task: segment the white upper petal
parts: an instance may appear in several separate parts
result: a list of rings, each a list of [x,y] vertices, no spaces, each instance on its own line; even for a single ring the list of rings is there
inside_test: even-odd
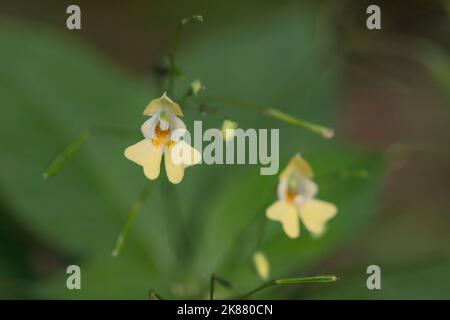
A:
[[[157,113],[152,116],[152,117],[145,121],[141,127],[141,131],[145,138],[150,139],[150,140],[153,139],[156,127],[158,125],[160,118],[160,117],[159,113]]]
[[[303,177],[299,177],[298,181],[298,185],[297,194],[305,198],[305,200],[313,199],[317,193],[318,189],[317,184],[311,180]]]
[[[173,114],[172,113],[168,113],[168,119],[170,127],[171,135],[171,140],[177,141],[181,139],[184,135],[186,131],[186,126],[182,120]]]
[[[159,125],[161,130],[164,131],[168,130],[170,127],[169,122],[165,120],[160,118]]]
[[[278,194],[278,198],[279,200],[283,200],[286,198],[286,194],[288,189],[288,183],[287,179],[282,179],[278,184],[277,192]]]
[[[298,205],[307,200],[313,199],[316,195],[318,191],[318,188],[316,183],[310,179],[304,177],[297,174],[293,173],[290,177],[282,179],[279,182],[277,190],[279,200],[285,200],[287,193],[289,190],[289,179],[295,179],[295,190],[290,191],[295,191],[296,195],[295,202]]]

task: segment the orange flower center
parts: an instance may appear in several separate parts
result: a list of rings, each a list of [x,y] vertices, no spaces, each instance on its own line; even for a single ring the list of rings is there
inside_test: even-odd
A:
[[[161,130],[160,126],[158,124],[155,129],[155,135],[153,139],[152,140],[153,145],[157,146],[158,147],[164,144],[168,147],[174,143],[175,142],[169,139],[168,140],[168,136],[170,131],[169,129],[165,130]]]
[[[161,130],[160,126],[158,124],[155,129],[155,135],[157,140],[163,140],[169,133],[169,129],[165,130]]]
[[[286,194],[286,200],[289,202],[294,202],[296,195],[297,195],[296,192],[289,190],[288,190]]]

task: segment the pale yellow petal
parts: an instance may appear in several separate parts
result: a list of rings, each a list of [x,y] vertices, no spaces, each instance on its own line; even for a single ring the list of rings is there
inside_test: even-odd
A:
[[[184,141],[182,140],[177,142],[169,148],[168,147],[167,152],[170,152],[171,159],[174,164],[180,164],[184,166],[184,167],[188,167],[196,164],[200,162],[202,158],[200,152]]]
[[[148,179],[152,180],[156,179],[159,175],[160,171],[160,164],[162,155],[162,151],[161,147],[156,147],[149,139],[145,139],[127,148],[124,153],[125,157],[130,160],[140,165],[144,168],[144,173]]]
[[[155,99],[151,101],[145,109],[143,113],[145,115],[151,116],[152,115],[162,110],[167,110],[171,113],[176,116],[183,116],[183,114],[179,105],[171,100],[169,97],[168,98],[165,92],[160,98]]]
[[[304,159],[298,154],[296,154],[290,161],[287,166],[281,174],[280,176],[280,180],[287,179],[288,179],[291,173],[297,173],[301,176],[311,179],[313,176],[313,172],[311,167],[308,162]]]
[[[311,232],[314,236],[320,236],[324,232],[327,221],[335,216],[337,212],[337,207],[333,204],[329,202],[318,200],[309,200],[302,204],[299,208],[299,215],[303,223],[310,233]]]
[[[270,270],[270,265],[268,260],[265,254],[261,251],[256,251],[253,255],[253,262],[256,270],[259,276],[262,280],[266,280],[269,278]]]
[[[286,201],[279,200],[270,206],[266,211],[266,215],[269,219],[273,220],[278,221],[282,224],[283,229],[287,236],[291,238],[295,238],[299,236],[300,232],[299,228],[299,224],[296,207]]]
[[[182,181],[184,174],[184,168],[185,166],[181,163],[177,163],[174,161],[174,157],[172,153],[173,146],[171,146],[166,148],[164,157],[165,159],[165,168],[167,176],[170,182],[176,184],[180,183]]]

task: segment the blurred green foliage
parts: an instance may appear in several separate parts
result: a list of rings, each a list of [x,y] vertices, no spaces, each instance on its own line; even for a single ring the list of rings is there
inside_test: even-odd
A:
[[[1,131],[3,152],[1,158],[1,175],[4,198],[14,210],[16,219],[46,244],[62,254],[68,262],[81,265],[82,291],[68,291],[65,286],[65,264],[53,275],[34,279],[29,297],[50,298],[144,298],[151,287],[167,297],[202,296],[211,273],[218,272],[233,282],[238,293],[250,289],[259,283],[249,258],[256,244],[258,230],[254,226],[264,220],[264,208],[275,200],[276,176],[260,176],[256,166],[199,166],[189,169],[182,185],[172,186],[161,178],[153,184],[150,196],[130,234],[123,253],[114,260],[110,255],[114,242],[130,206],[146,182],[140,168],[123,159],[123,149],[135,141],[128,138],[97,136],[91,138],[67,168],[50,180],[41,180],[41,173],[47,161],[85,128],[98,124],[135,128],[137,132],[142,121],[141,112],[146,103],[160,93],[121,72],[87,50],[80,44],[47,31],[9,24],[1,33],[2,64],[1,68],[2,104],[7,107],[7,117],[2,117]],[[328,35],[313,33],[312,16],[307,12],[283,12],[228,29],[219,34],[206,34],[181,54],[186,73],[200,78],[208,87],[208,93],[254,99],[320,122],[332,123],[335,108],[333,97],[338,72],[323,62],[330,58],[327,53]],[[268,223],[262,247],[271,261],[273,277],[299,275],[318,258],[350,237],[373,211],[369,205],[375,196],[378,177],[378,157],[354,151],[336,141],[325,141],[307,132],[263,119],[251,112],[242,110],[226,110],[228,116],[239,121],[242,127],[281,127],[281,165],[285,165],[291,154],[300,151],[312,163],[319,177],[341,170],[368,169],[372,178],[365,180],[331,178],[321,184],[320,197],[338,204],[340,214],[330,225],[329,233],[320,240],[311,239],[306,233],[298,240],[287,239],[277,223]],[[205,117],[204,127],[218,127],[221,119]],[[186,118],[187,125],[200,116],[192,106]]]
[[[112,259],[111,252],[127,213],[147,182],[140,168],[123,158],[123,149],[136,141],[143,118],[141,114],[148,101],[162,94],[154,84],[134,78],[70,37],[35,26],[7,23],[0,29],[0,79],[2,114],[0,126],[0,186],[5,215],[3,229],[10,228],[17,224],[60,258],[51,272],[30,274],[13,266],[24,266],[19,248],[14,248],[14,237],[2,232],[0,271],[6,281],[0,281],[1,298],[23,296],[29,298],[128,298],[146,299],[148,290],[153,289],[164,297],[207,297],[210,274],[216,272],[233,283],[233,291],[219,291],[215,296],[222,297],[247,292],[260,284],[249,257],[257,247],[260,229],[265,230],[259,246],[269,257],[273,277],[288,277],[315,274],[314,265],[337,248],[344,246],[369,222],[376,208],[383,171],[382,155],[353,147],[338,132],[335,139],[327,140],[295,127],[260,116],[251,111],[219,105],[220,115],[202,116],[193,103],[185,105],[185,122],[191,129],[193,120],[202,118],[204,127],[220,127],[223,116],[237,121],[242,128],[280,128],[280,170],[294,153],[299,152],[313,165],[320,188],[318,198],[337,203],[339,213],[328,225],[328,231],[321,239],[313,239],[304,229],[299,239],[291,240],[284,235],[279,224],[265,220],[265,208],[276,199],[277,176],[259,176],[259,166],[196,166],[187,170],[184,182],[175,186],[168,183],[164,174],[152,184],[149,197],[140,212],[120,256]],[[336,98],[341,77],[341,63],[332,51],[332,38],[327,28],[318,28],[318,21],[327,21],[327,16],[305,5],[255,18],[211,33],[206,26],[190,43],[182,43],[179,49],[179,64],[186,75],[175,85],[179,97],[193,80],[199,78],[206,86],[207,94],[245,99],[272,106],[296,116],[333,127],[338,109]],[[86,128],[100,125],[125,127],[136,131],[136,138],[99,135],[92,136],[60,173],[47,180],[40,178],[48,161]],[[296,294],[276,288],[257,296],[274,298],[287,297],[353,297],[365,284],[365,267],[357,274],[342,278],[318,295]],[[67,291],[65,270],[68,264],[79,264],[82,271],[82,290]],[[338,173],[367,170],[367,178]],[[437,279],[446,268],[437,267]],[[397,297],[393,292],[382,297]],[[21,279],[20,287],[13,279]]]

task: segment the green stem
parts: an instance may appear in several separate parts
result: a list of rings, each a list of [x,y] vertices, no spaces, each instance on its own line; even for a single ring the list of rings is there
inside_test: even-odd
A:
[[[71,159],[76,152],[86,141],[92,134],[91,130],[86,129],[71,143],[59,154],[53,158],[48,166],[42,175],[44,179],[46,179],[54,175],[65,166],[66,162]]]
[[[146,186],[144,188],[141,192],[138,198],[134,203],[129,213],[126,221],[122,228],[122,229],[117,238],[115,246],[112,252],[112,257],[117,257],[122,250],[128,233],[136,218],[136,217],[145,201],[147,198],[151,188],[151,183],[147,182]]]
[[[185,265],[189,258],[189,255],[191,251],[191,245],[189,231],[185,229],[185,221],[177,192],[175,186],[167,180],[163,180],[161,184],[163,203],[163,209],[165,212],[164,216],[167,230],[169,233],[173,248],[173,251],[178,262]]]
[[[151,289],[148,294],[150,300],[164,300],[155,290]]]
[[[170,97],[173,94],[174,90],[174,84],[176,73],[177,66],[176,63],[176,55],[178,48],[181,36],[181,34],[183,27],[182,23],[180,23],[177,27],[175,34],[175,41],[173,49],[168,55],[169,63],[168,83],[167,86],[167,93]]]
[[[222,257],[220,264],[221,269],[227,269],[235,265],[235,261],[242,258],[244,254],[246,255],[249,253],[242,253],[242,250],[238,250],[242,247],[242,243],[246,243],[248,240],[245,238],[249,235],[248,231],[252,225],[260,219],[265,218],[261,213],[261,209],[256,211],[256,212],[246,225],[243,227],[233,240],[229,247],[225,251]],[[257,245],[257,242],[254,243]]]
[[[204,18],[200,15],[195,15],[187,18],[182,19],[178,25],[175,34],[175,41],[174,46],[172,51],[169,55],[169,69],[168,80],[167,93],[170,97],[174,92],[174,84],[176,75],[179,70],[176,61],[176,57],[178,50],[179,45],[181,38],[181,36],[185,26],[196,23],[202,23]]]
[[[214,289],[215,281],[215,276],[214,272],[211,276],[210,281],[210,300],[214,300],[214,291],[215,287]]]
[[[170,97],[173,93],[174,91],[174,86],[175,76],[176,70],[175,53],[171,53],[173,54],[169,54],[169,69],[168,80],[167,93]]]
[[[205,97],[201,100],[205,103],[222,103],[245,108],[255,110],[261,114],[265,116],[273,118],[278,120],[301,128],[306,129],[323,137],[328,139],[334,137],[334,131],[331,129],[324,126],[307,121],[290,115],[278,109],[273,107],[260,105],[252,102],[244,101],[238,99],[218,97]]]
[[[275,285],[274,281],[272,280],[268,282],[267,282],[245,294],[239,298],[240,300],[247,299],[245,298],[249,297],[255,293],[256,293],[264,289]]]
[[[256,293],[265,289],[269,287],[280,285],[296,284],[313,283],[321,283],[334,282],[338,280],[337,276],[331,275],[324,275],[320,276],[316,276],[296,278],[288,278],[271,280],[262,284],[262,285],[254,289],[240,297],[239,299],[245,299]]]
[[[44,171],[42,175],[43,178],[46,179],[58,173],[75,154],[79,149],[91,136],[99,134],[121,136],[129,135],[131,133],[131,129],[109,126],[93,126],[82,131],[73,142],[70,143],[62,152],[58,154],[52,159],[47,167]]]
[[[306,129],[312,132],[323,136],[323,137],[328,139],[334,137],[334,132],[332,129],[310,122],[294,117],[281,111],[274,108],[268,108],[263,112],[268,116],[295,126]]]
[[[220,284],[224,287],[228,289],[230,289],[233,287],[231,283],[227,280],[213,273],[210,278],[210,300],[214,300],[215,284],[216,282]]]

